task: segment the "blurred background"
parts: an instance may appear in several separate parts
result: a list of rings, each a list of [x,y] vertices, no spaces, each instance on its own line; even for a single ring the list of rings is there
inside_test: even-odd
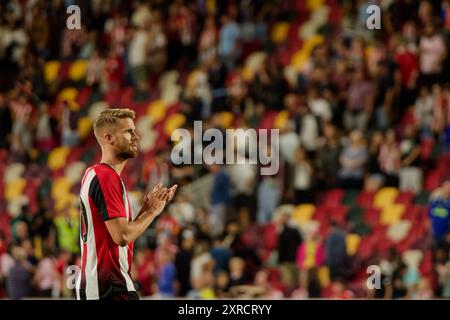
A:
[[[141,1],[0,0],[0,298],[73,298],[67,266],[79,264],[79,188],[84,169],[100,160],[100,151],[91,129],[94,118],[107,107],[127,107],[137,111],[136,126],[141,139],[139,158],[129,161],[122,175],[135,210],[139,210],[142,195],[158,182],[180,185],[176,198],[136,243],[132,276],[143,299],[190,298],[206,299],[239,297],[276,299],[341,298],[433,299],[450,297],[450,152],[450,74],[449,69],[450,1],[241,0]],[[280,172],[271,176],[260,176],[259,165],[173,165],[170,159],[172,132],[178,128],[192,129],[194,120],[202,120],[204,128],[280,128]],[[66,8],[73,3],[81,8],[81,30],[68,30]],[[373,3],[381,7],[381,29],[367,30],[367,7]],[[379,289],[369,289],[366,284],[370,264],[379,266]],[[235,152],[244,159],[258,142],[252,141]],[[191,156],[203,150],[192,147]]]

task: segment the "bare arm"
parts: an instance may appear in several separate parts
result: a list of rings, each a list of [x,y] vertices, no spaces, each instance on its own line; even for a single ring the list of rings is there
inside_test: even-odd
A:
[[[167,202],[171,201],[176,191],[177,185],[172,186],[170,189],[158,185],[145,197],[143,206],[137,217],[134,221],[129,221],[125,218],[118,218],[107,220],[105,223],[109,233],[116,244],[123,247],[136,240],[149,226],[152,222],[163,210]]]

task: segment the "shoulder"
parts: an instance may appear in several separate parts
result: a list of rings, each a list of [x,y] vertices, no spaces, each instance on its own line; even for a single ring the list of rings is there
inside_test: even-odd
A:
[[[103,183],[103,182],[108,183],[115,183],[120,182],[120,178],[116,171],[107,165],[103,164],[97,164],[93,166],[92,167],[99,180]]]

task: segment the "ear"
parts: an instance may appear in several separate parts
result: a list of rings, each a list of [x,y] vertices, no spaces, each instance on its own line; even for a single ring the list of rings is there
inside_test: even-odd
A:
[[[103,136],[104,140],[107,144],[109,144],[113,145],[114,143],[113,135],[111,133],[107,132],[105,132]]]

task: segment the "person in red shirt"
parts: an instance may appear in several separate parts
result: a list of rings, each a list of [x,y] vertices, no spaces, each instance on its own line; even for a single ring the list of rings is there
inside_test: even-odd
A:
[[[128,159],[136,157],[138,152],[137,143],[139,139],[134,123],[135,112],[128,109],[107,109],[100,114],[94,124],[94,133],[101,147],[102,153],[101,163],[93,165],[87,169],[82,180],[80,196],[81,218],[80,238],[81,248],[81,271],[76,284],[76,296],[78,300],[94,300],[98,299],[119,300],[135,300],[139,299],[130,275],[134,241],[148,228],[151,223],[163,210],[167,202],[171,201],[177,188],[177,184],[168,189],[159,184],[154,187],[144,198],[142,207],[139,212],[132,212],[126,189],[120,175]]]

